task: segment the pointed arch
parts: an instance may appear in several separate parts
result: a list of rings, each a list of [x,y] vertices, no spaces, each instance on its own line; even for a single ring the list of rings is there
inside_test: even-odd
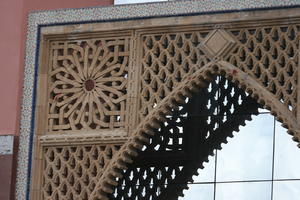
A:
[[[278,121],[281,122],[283,127],[287,128],[289,134],[293,135],[293,140],[299,142],[300,137],[297,133],[299,127],[295,116],[271,93],[253,78],[235,66],[225,61],[215,61],[207,64],[192,74],[188,76],[166,97],[145,117],[121,148],[106,167],[102,175],[96,184],[93,191],[90,195],[90,200],[97,199],[98,197],[103,200],[108,200],[107,195],[113,192],[112,187],[118,184],[115,179],[118,177],[122,177],[121,170],[127,170],[127,164],[132,163],[134,158],[138,155],[138,151],[142,149],[144,144],[149,143],[151,136],[155,134],[156,129],[160,128],[160,122],[164,122],[166,120],[166,116],[172,114],[172,110],[185,103],[185,97],[192,97],[194,92],[198,91],[199,89],[207,87],[207,83],[211,81],[213,75],[224,75],[229,80],[235,83],[247,92],[260,104],[272,112],[270,113],[275,116]]]

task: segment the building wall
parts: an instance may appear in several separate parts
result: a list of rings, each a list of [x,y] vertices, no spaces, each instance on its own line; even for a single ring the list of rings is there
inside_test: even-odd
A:
[[[24,58],[24,48],[26,37],[26,31],[27,17],[28,13],[37,10],[61,9],[68,8],[93,7],[95,6],[112,5],[114,0],[54,0],[50,1],[32,0],[10,0],[8,1],[0,1],[0,22],[2,26],[0,41],[0,56],[1,62],[0,85],[1,99],[0,110],[2,111],[0,115],[0,135],[13,135],[18,134],[18,124],[19,120],[18,118],[21,92]]]
[[[19,130],[20,106],[22,95],[22,90],[23,78],[26,35],[27,16],[29,12],[40,10],[74,8],[89,7],[113,5],[113,0],[53,0],[49,1],[35,0],[2,0],[0,3],[0,21],[1,27],[0,36],[0,58],[1,62],[0,85],[1,102],[0,107],[1,112],[0,115],[0,180],[1,184],[0,191],[0,200],[14,199],[14,183],[15,177],[16,161]]]

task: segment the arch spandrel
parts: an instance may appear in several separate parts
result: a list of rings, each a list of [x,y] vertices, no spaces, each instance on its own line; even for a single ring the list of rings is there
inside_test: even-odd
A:
[[[122,170],[126,170],[128,164],[134,162],[143,146],[148,143],[164,121],[181,105],[185,103],[186,98],[192,98],[195,92],[207,87],[215,75],[221,75],[236,84],[245,91],[260,104],[271,111],[293,137],[295,141],[299,142],[300,138],[298,134],[299,126],[297,119],[297,97],[299,25],[292,25],[226,28],[188,28],[174,27],[171,31],[158,28],[152,31],[138,30],[134,35],[130,32],[112,37],[111,33],[97,38],[91,38],[78,40],[54,41],[52,47],[53,52],[52,62],[58,62],[50,67],[49,78],[56,83],[52,84],[50,90],[50,112],[49,131],[44,135],[39,135],[38,141],[42,147],[44,159],[51,164],[41,170],[43,175],[49,181],[42,186],[41,190],[50,199],[56,195],[51,189],[61,190],[68,195],[75,191],[78,196],[85,199],[108,199],[107,195],[113,192],[112,187],[118,185],[116,178],[122,176]],[[72,176],[66,175],[62,179],[68,180],[67,187],[83,187],[82,183],[88,182],[81,191],[71,189],[65,192],[64,185],[58,184],[55,177],[49,177],[57,165],[63,166],[77,177],[79,183],[72,182]],[[70,96],[64,97],[60,94],[77,91],[78,85],[83,88],[83,93],[90,96],[81,102],[73,101],[71,106],[64,105]],[[105,96],[100,102],[97,97],[89,95],[95,91]],[[61,84],[65,78],[74,77],[66,84]],[[61,174],[58,169],[55,174]]]
[[[208,31],[157,34],[141,36],[144,42],[142,48],[144,53],[141,57],[141,74],[142,78],[141,89],[142,95],[140,98],[141,119],[165,96],[179,83],[189,74],[194,73],[197,69],[202,67],[209,62],[220,59],[228,62],[245,72],[269,91],[292,112],[296,117],[297,113],[297,92],[299,35],[297,34],[298,26],[276,26],[264,28],[254,28],[235,30],[229,30],[219,29],[208,32]]]
[[[263,86],[244,72],[226,61],[219,61],[215,62],[211,62],[204,66],[192,74],[186,77],[186,79],[156,106],[149,115],[148,114],[138,126],[127,142],[121,147],[119,152],[114,156],[104,172],[96,186],[94,187],[100,190],[94,190],[91,194],[91,199],[99,197],[105,199],[106,199],[105,193],[112,193],[112,186],[117,186],[116,177],[122,178],[121,170],[127,169],[126,165],[133,162],[134,158],[142,148],[144,144],[147,144],[155,132],[154,130],[160,128],[160,122],[165,121],[165,116],[172,114],[173,109],[186,102],[183,100],[187,97],[192,97],[193,93],[204,87],[206,87],[208,82],[212,80],[212,75],[224,75],[227,79],[232,81],[247,92],[260,104],[271,111],[271,114],[275,116],[278,121],[282,122],[283,126],[289,130],[287,131],[295,137],[292,138],[296,141],[300,141],[298,133],[297,135],[298,124],[295,116]]]
[[[183,189],[187,189],[187,184],[193,182],[193,176],[198,174],[198,169],[203,167],[203,163],[208,161],[208,156],[213,155],[215,149],[221,149],[221,143],[227,143],[228,138],[233,136],[233,131],[238,131],[240,127],[245,125],[245,122],[251,120],[251,116],[259,114],[258,108],[260,107],[250,95],[245,93],[243,89],[238,88],[235,84],[228,81],[225,77],[215,75],[210,83],[208,88],[203,88],[198,92],[194,93],[192,98],[186,99],[186,103],[179,106],[178,110],[174,110],[172,114],[167,116],[165,123],[160,123],[161,128],[155,131],[155,135],[151,137],[150,144],[145,145],[142,152],[141,151],[132,164],[128,165],[128,169],[122,172],[123,178],[118,178],[118,185],[114,190],[113,194],[108,196],[111,199],[120,199],[124,198],[133,199],[137,198],[148,199],[178,199],[178,196],[182,196]],[[225,97],[228,101],[220,104]],[[159,192],[153,192],[159,187]],[[225,92],[228,90],[233,92]]]

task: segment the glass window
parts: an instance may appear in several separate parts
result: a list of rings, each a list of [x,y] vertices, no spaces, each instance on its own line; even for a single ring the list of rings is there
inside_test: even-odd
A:
[[[197,171],[199,175],[197,175],[193,176],[193,182],[195,183],[210,182],[214,182],[215,178],[215,156],[209,156],[209,162],[204,162],[203,167],[204,165],[204,169],[198,169]]]
[[[271,181],[269,182],[253,182],[233,183],[225,183],[217,184],[216,187],[216,200],[270,200],[271,198]]]
[[[184,190],[183,194],[185,195],[183,197],[179,197],[178,200],[202,200],[200,199],[207,200],[214,200],[214,185],[212,184],[190,184],[188,185],[189,189],[188,190]]]
[[[252,116],[253,120],[246,122],[246,126],[240,127],[240,131],[234,133],[234,137],[228,139],[228,144],[222,144],[222,150],[217,152],[217,174],[216,181],[234,181],[257,180],[268,180],[272,179],[272,160],[274,120],[274,117],[269,114],[261,114],[257,116]]]
[[[154,199],[166,199],[171,195],[172,199],[185,200],[292,200],[300,199],[300,175],[298,167],[300,163],[300,151],[280,123],[276,121],[269,111],[260,107],[248,94],[222,78],[216,77],[215,81],[209,84],[208,90],[203,90],[185,103],[168,121],[156,134],[151,143],[143,153],[149,153],[140,161],[141,169],[132,166],[132,176],[129,170],[126,177],[122,183],[126,190],[121,191],[127,198],[143,200]],[[161,147],[160,151],[150,151],[158,143]],[[180,142],[174,142],[176,138],[180,138]],[[182,190],[187,184],[189,189]],[[123,196],[117,193],[118,199]],[[183,194],[183,196],[177,198],[178,194]],[[146,166],[148,161],[150,167]],[[158,162],[154,158],[160,159]]]
[[[275,131],[275,148],[274,169],[274,179],[296,179],[294,178],[300,179],[300,174],[299,170],[300,162],[300,149],[297,147],[297,143],[292,141],[292,136],[291,136],[287,134],[287,130],[281,126],[281,123],[277,122],[276,122]]]
[[[300,181],[275,181],[273,187],[273,200],[299,200],[300,194]]]

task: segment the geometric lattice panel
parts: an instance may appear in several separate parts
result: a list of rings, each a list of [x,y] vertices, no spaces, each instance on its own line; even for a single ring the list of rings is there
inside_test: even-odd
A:
[[[83,146],[76,146],[54,147],[48,147],[44,149],[43,154],[44,158],[43,181],[43,199],[54,200],[67,200],[76,199],[87,200],[89,195],[94,188],[97,181],[101,175],[108,162],[120,147],[119,145],[87,145]]]
[[[139,115],[140,121],[154,109],[153,108],[179,84],[189,75],[193,73],[198,69],[202,67],[210,61],[210,60],[200,48],[202,42],[207,34],[207,30],[202,32],[192,32],[160,34],[155,34],[142,36],[143,46],[142,45],[141,70],[140,92],[139,103],[140,111]]]
[[[228,54],[226,60],[239,68],[254,78],[278,99],[285,107],[296,115],[297,95],[296,91],[298,75],[298,55],[299,37],[297,33],[299,30],[299,26],[292,25],[288,26],[282,26],[264,27],[235,30],[230,31],[235,35],[238,45],[234,52],[230,54]]]
[[[52,199],[90,199],[107,200],[111,199],[130,200],[176,200],[193,180],[192,178],[215,151],[230,137],[254,115],[258,114],[258,109],[263,107],[267,109],[294,135],[299,126],[296,122],[298,101],[299,30],[299,26],[294,24],[247,26],[246,22],[241,29],[240,24],[218,28],[211,26],[186,26],[163,29],[161,27],[126,30],[126,34],[110,36],[89,35],[85,38],[80,34],[68,39],[47,38],[45,54],[38,81],[43,83],[39,90],[40,98],[37,102],[44,104],[37,111],[38,115],[36,164],[39,176],[32,179],[39,180],[33,187],[35,198]],[[112,135],[124,132],[120,137],[106,137]]]
[[[126,102],[127,94],[128,62],[129,58],[129,38],[98,39],[82,40],[58,42],[52,42],[51,47],[49,79],[49,96],[48,131],[54,131],[79,130],[125,128],[125,123]]]
[[[299,30],[299,26],[292,25],[288,26],[280,26],[264,27],[244,29],[212,30],[209,35],[206,31],[184,32],[147,35],[142,37],[143,44],[142,48],[143,52],[141,59],[141,77],[142,77],[140,90],[141,94],[140,101],[140,119],[149,114],[151,110],[181,82],[185,79],[187,75],[191,74],[211,61],[211,57],[217,57],[225,60],[248,74],[275,96],[289,111],[296,115],[296,111],[297,97],[296,93],[298,57],[299,36],[296,34]],[[229,48],[232,52],[228,53]]]
[[[130,200],[134,199],[143,200],[177,200],[179,196],[183,196],[183,191],[188,188],[187,184],[193,182],[193,176],[198,174],[199,168],[203,168],[203,163],[208,161],[208,156],[214,154],[215,149],[221,149],[221,143],[227,143],[228,137],[233,137],[233,132],[238,131],[241,126],[244,126],[246,121],[251,120],[251,115],[257,115],[260,106],[250,95],[222,76],[216,76],[210,84],[208,88],[203,89],[191,97],[186,99],[186,103],[181,106],[170,115],[165,122],[160,124],[161,126],[140,153],[134,162],[128,166],[128,169],[123,171],[123,177],[118,180],[118,186],[114,188],[114,192],[109,195],[109,199],[124,200]]]

